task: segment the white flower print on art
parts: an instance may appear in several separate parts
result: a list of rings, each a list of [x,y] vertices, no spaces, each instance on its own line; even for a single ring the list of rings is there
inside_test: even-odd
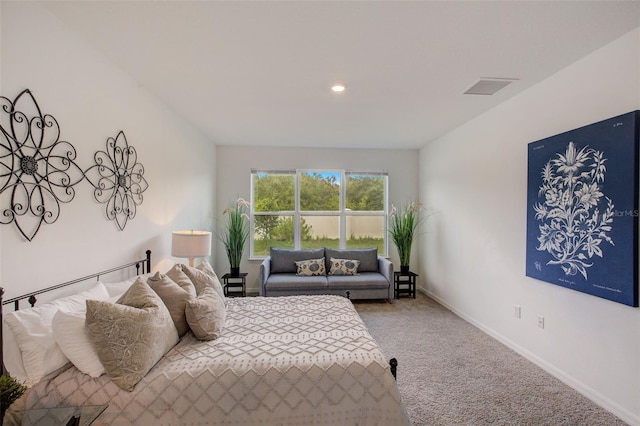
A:
[[[539,202],[534,205],[535,219],[542,222],[539,226],[539,231],[537,251],[547,251],[553,258],[546,265],[559,265],[567,276],[571,276],[580,273],[587,281],[589,268],[593,266],[593,256],[604,257],[601,245],[604,241],[614,246],[614,242],[608,234],[612,229],[614,210],[614,202],[602,192],[606,170],[604,153],[585,146],[578,150],[573,142],[569,142],[564,154],[559,153],[545,164],[541,172],[542,182],[538,192],[538,199],[543,198],[545,202]]]

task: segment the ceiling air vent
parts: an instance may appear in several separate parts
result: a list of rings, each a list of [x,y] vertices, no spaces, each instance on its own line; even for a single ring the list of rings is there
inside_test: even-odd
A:
[[[513,78],[481,78],[477,83],[464,92],[464,94],[481,95],[492,95],[508,85],[513,81],[518,80]]]

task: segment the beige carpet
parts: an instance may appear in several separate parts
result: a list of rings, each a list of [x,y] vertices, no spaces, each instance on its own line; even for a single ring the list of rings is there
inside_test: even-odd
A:
[[[396,357],[399,363],[398,378],[399,389],[413,425],[525,425],[529,426],[556,425],[626,425],[624,422],[472,325],[468,323],[425,295],[419,294],[417,299],[404,298],[393,303],[355,301],[355,307],[388,358]]]

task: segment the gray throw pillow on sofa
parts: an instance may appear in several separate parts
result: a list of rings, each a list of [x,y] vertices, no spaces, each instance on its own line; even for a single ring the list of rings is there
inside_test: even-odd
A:
[[[325,256],[325,249],[323,248],[311,250],[293,250],[287,249],[271,248],[270,251],[271,264],[270,273],[296,273],[297,271],[296,261],[301,261],[322,258]]]
[[[327,264],[326,267],[327,271],[331,270],[330,258],[359,260],[358,272],[378,272],[378,259],[377,248],[365,249],[360,249],[348,250],[350,249],[341,250],[326,248],[326,260]]]

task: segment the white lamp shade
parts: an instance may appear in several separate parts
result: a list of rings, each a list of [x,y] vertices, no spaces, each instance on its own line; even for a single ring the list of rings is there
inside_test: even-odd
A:
[[[172,234],[172,256],[182,258],[188,258],[190,259],[209,256],[211,253],[211,232],[203,231],[174,231]]]

